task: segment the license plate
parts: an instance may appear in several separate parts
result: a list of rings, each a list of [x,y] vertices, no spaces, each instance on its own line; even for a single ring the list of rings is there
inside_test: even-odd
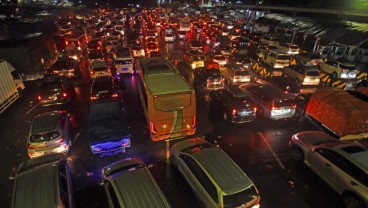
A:
[[[122,68],[123,71],[127,71],[129,69],[127,68]]]
[[[289,109],[281,109],[282,112],[289,112],[291,110]]]

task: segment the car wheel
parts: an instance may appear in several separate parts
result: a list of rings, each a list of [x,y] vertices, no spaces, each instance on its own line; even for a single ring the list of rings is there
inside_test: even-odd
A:
[[[350,193],[347,193],[343,195],[343,202],[345,207],[348,208],[364,208],[366,207],[364,203],[360,198],[355,195]]]
[[[303,151],[298,147],[299,146],[293,145],[291,151],[292,157],[294,161],[298,162],[302,162],[304,159],[304,155]]]
[[[332,78],[335,79],[337,79],[338,78],[338,74],[335,72],[332,73]]]

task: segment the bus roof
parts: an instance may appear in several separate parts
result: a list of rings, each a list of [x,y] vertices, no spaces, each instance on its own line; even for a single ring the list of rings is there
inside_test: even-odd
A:
[[[160,95],[173,93],[182,92],[189,92],[193,90],[191,88],[179,74],[175,73],[170,73],[172,74],[163,74],[151,76],[146,76],[145,78],[145,82],[147,87],[155,97],[155,95]]]

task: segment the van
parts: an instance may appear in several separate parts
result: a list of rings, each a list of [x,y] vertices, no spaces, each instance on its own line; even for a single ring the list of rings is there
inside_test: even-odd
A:
[[[69,162],[63,154],[59,153],[55,153],[39,157],[25,162],[20,165],[16,174],[15,179],[11,204],[11,208],[43,207],[52,208],[66,207],[70,208],[74,208],[74,201]]]
[[[205,207],[212,208],[239,207],[246,208],[259,208],[260,198],[258,190],[252,181],[243,171],[223,150],[201,138],[191,138],[174,144],[171,149],[172,161],[180,173],[188,183],[191,188],[198,199]]]
[[[314,67],[309,67],[301,65],[292,65],[288,67],[283,68],[285,69],[284,70],[285,75],[291,78],[296,80],[299,84],[299,85],[314,86],[318,86],[320,83],[320,71]]]
[[[276,47],[280,50],[287,53],[288,54],[294,55],[299,54],[300,49],[298,45],[290,43],[281,43]]]
[[[110,208],[115,208],[119,207],[124,208],[140,208],[144,207],[149,208],[166,208],[171,207],[148,169],[140,158],[129,158],[110,164],[102,169],[102,180],[101,184],[105,190]]]
[[[118,48],[117,48],[114,59],[115,63],[116,71],[117,74],[132,74],[134,73],[133,66],[133,57],[131,52],[129,48],[125,47],[120,47]]]
[[[251,76],[249,70],[245,68],[241,65],[237,64],[227,64],[220,68],[220,69],[224,77],[226,85],[237,85],[252,81],[251,80]]]
[[[290,65],[291,56],[285,52],[278,50],[270,50],[266,52],[263,57],[263,62],[264,62],[274,68],[283,68]]]
[[[259,108],[257,112],[257,118],[264,118],[274,120],[293,118],[295,114],[296,106],[293,99],[290,95],[286,94],[281,90],[264,81],[259,81],[252,83],[247,83],[239,86],[252,100],[256,104],[257,104]]]

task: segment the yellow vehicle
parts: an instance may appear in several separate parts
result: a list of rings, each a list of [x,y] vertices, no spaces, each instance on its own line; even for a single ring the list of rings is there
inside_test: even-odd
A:
[[[141,77],[144,87],[141,91],[141,99],[144,104],[146,117],[152,141],[158,141],[172,138],[181,137],[194,134],[196,129],[196,99],[194,90],[184,79],[178,72],[172,63],[161,57],[153,57],[149,58],[142,58],[137,61],[136,70],[137,74]]]

